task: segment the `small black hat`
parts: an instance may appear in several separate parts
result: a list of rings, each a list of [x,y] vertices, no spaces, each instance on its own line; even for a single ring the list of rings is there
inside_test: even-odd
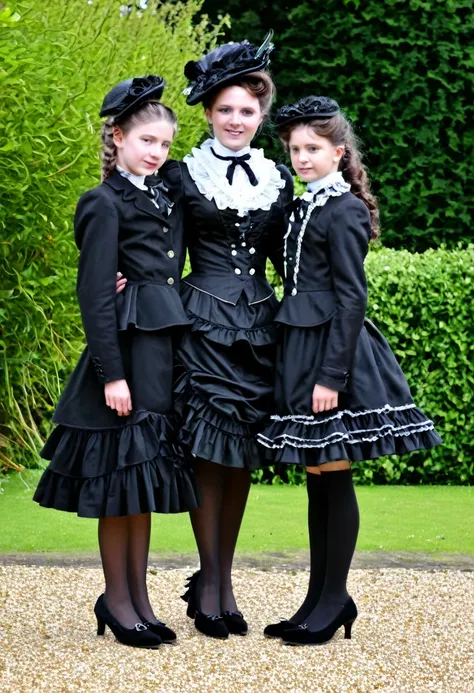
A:
[[[149,75],[145,77],[130,78],[123,81],[112,88],[105,97],[103,101],[100,113],[100,117],[111,116],[123,116],[134,110],[141,104],[149,100],[159,100],[163,92],[166,83],[162,77],[154,75]]]
[[[335,100],[325,96],[309,96],[301,99],[295,103],[286,105],[280,108],[275,118],[275,126],[281,127],[293,122],[317,119],[326,119],[334,116],[341,111],[338,104]]]
[[[269,63],[269,56],[274,47],[272,41],[273,31],[269,31],[264,41],[260,47],[251,44],[246,40],[237,43],[231,42],[218,47],[206,55],[199,61],[188,61],[183,72],[190,82],[189,86],[183,92],[187,97],[186,101],[188,105],[195,105],[204,99],[206,95],[217,87],[221,87],[240,76],[256,71],[265,70]]]

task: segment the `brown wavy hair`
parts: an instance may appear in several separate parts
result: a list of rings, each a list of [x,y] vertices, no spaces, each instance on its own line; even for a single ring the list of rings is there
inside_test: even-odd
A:
[[[103,181],[111,175],[116,167],[117,157],[117,148],[114,143],[113,138],[113,130],[116,125],[126,134],[134,127],[140,124],[158,121],[165,121],[172,125],[174,134],[177,132],[177,117],[172,109],[157,101],[147,101],[136,110],[129,115],[122,118],[115,116],[110,116],[104,121],[101,132],[102,148],[102,165],[101,180]]]
[[[339,112],[338,114],[328,119],[315,119],[304,123],[313,130],[315,134],[329,139],[333,146],[344,146],[344,153],[339,163],[338,170],[342,172],[344,178],[351,186],[351,192],[363,202],[369,210],[371,225],[371,239],[376,240],[380,235],[379,213],[377,201],[370,188],[370,183],[367,172],[362,160],[359,141],[354,132],[351,124],[343,113]],[[288,151],[291,133],[296,127],[302,124],[301,122],[291,123],[279,129],[278,135]]]
[[[232,86],[239,86],[245,89],[252,95],[258,99],[264,119],[268,119],[271,108],[276,95],[276,88],[271,76],[266,72],[262,71],[258,71],[243,75],[218,88],[209,94],[208,98],[203,101],[203,105],[205,109],[211,109],[219,93],[225,89]]]

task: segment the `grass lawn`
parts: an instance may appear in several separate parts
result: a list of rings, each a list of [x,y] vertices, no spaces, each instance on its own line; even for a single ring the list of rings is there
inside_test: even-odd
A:
[[[358,550],[369,550],[474,553],[474,487],[421,487],[379,486],[357,488],[361,517],[361,529],[358,542]],[[3,482],[0,497],[0,552],[88,552],[96,550],[97,521],[77,517],[72,514],[41,508],[30,500],[38,477],[38,472],[30,472],[21,478],[17,474]],[[306,515],[306,489],[302,487],[272,486],[252,486],[250,497],[237,549],[244,553],[263,551],[289,551],[307,548]],[[172,516],[154,515],[151,547],[152,551],[192,553],[195,548],[188,515],[182,514]]]

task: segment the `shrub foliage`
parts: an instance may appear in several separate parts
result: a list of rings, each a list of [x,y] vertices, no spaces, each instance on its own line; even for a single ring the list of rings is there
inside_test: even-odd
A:
[[[72,217],[78,197],[100,181],[98,112],[105,93],[116,83],[125,77],[159,73],[168,81],[163,100],[177,110],[181,128],[172,153],[179,158],[203,135],[207,125],[199,109],[187,108],[181,93],[186,84],[182,69],[186,61],[201,55],[216,42],[222,22],[212,27],[205,18],[194,20],[203,0],[159,4],[147,10],[126,12],[118,0],[69,0],[65,2],[23,0],[0,12],[0,73],[3,81],[0,96],[0,256],[2,283],[0,289],[1,352],[0,365],[0,467],[16,467],[34,460],[62,385],[82,345],[81,323],[74,290],[77,254],[72,235]]]

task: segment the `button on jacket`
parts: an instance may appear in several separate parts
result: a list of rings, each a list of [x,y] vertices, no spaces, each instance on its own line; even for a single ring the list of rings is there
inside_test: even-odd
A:
[[[182,281],[225,302],[235,305],[243,294],[250,305],[265,301],[275,293],[265,277],[266,258],[270,258],[279,273],[283,275],[283,238],[286,228],[285,205],[292,200],[293,182],[290,172],[283,166],[277,167],[286,183],[283,193],[268,211],[260,210],[251,211],[244,216],[239,216],[236,210],[230,209],[218,210],[214,202],[201,194],[193,181],[185,164],[176,162],[166,162],[164,175],[179,170],[182,185],[169,189],[176,206],[184,210],[185,241],[189,250],[192,271]]]
[[[336,197],[331,197],[323,207],[315,207],[302,237],[303,210],[300,217],[296,200],[295,221],[286,240],[285,258],[286,262],[285,295],[275,320],[280,323],[302,327],[316,326],[331,321],[329,335],[319,384],[341,391],[346,388],[358,337],[364,321],[367,302],[367,288],[364,265],[371,233],[370,216],[367,208],[361,200],[349,192]]]
[[[116,171],[98,187],[85,193],[78,203],[75,218],[75,239],[80,252],[77,286],[77,291],[90,358],[99,381],[103,383],[123,379],[125,375],[119,343],[118,332],[132,325],[145,330],[157,330],[189,323],[185,315],[178,292],[179,280],[185,257],[179,212],[174,207],[170,217],[165,218],[145,193]],[[116,296],[116,274],[119,270],[128,279],[127,290]]]

